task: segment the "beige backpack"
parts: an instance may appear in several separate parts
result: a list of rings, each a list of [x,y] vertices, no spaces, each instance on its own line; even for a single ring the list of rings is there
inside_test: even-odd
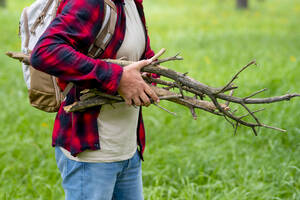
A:
[[[57,112],[62,101],[73,86],[73,84],[69,83],[64,91],[61,91],[57,83],[56,77],[50,75],[35,69],[31,66],[23,63],[23,75],[28,89],[30,104],[34,107],[47,112]],[[61,0],[37,0],[30,6],[23,9],[20,21],[20,32],[22,53],[30,54],[30,53],[39,39],[55,16],[59,4]],[[95,58],[102,54],[113,36],[117,19],[117,10],[115,4],[110,0],[104,0],[105,4],[105,11],[103,25],[94,42],[90,47],[88,52],[88,56]]]

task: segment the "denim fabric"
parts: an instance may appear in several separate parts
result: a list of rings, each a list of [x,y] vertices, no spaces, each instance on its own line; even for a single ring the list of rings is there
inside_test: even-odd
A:
[[[123,161],[107,163],[95,163],[79,162],[68,159],[63,153],[59,147],[55,147],[55,153],[56,161],[62,177],[62,183],[65,193],[65,199],[68,200],[143,200],[141,162],[138,152],[135,153],[133,157],[127,160]]]

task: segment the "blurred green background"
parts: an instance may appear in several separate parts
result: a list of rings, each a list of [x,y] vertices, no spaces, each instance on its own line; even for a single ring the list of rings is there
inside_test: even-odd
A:
[[[253,136],[251,130],[244,128],[238,129],[238,134],[234,137],[232,127],[224,119],[198,110],[199,120],[193,121],[189,111],[180,106],[164,102],[160,104],[179,115],[175,117],[153,106],[146,108],[144,114],[147,132],[147,145],[143,167],[144,193],[146,199],[160,199],[259,200],[300,200],[300,194],[300,98],[290,101],[264,106],[266,110],[258,115],[264,123],[287,129],[288,133],[282,133],[272,130],[260,129],[258,137]],[[166,56],[171,56],[178,52],[184,57],[184,61],[169,63],[164,65],[181,72],[188,72],[191,77],[212,86],[221,86],[231,79],[232,75],[251,60],[256,59],[259,67],[252,67],[240,76],[236,83],[239,87],[235,95],[246,96],[262,88],[270,89],[259,97],[280,95],[285,93],[300,92],[300,0],[249,0],[249,10],[236,10],[234,0],[162,0],[145,0],[144,5],[153,49],[157,51],[163,47],[167,48]],[[19,51],[20,43],[18,36],[18,21],[23,7],[30,5],[34,0],[7,0],[7,8],[0,8],[0,100],[1,111],[0,116],[0,199],[51,199],[60,200],[64,199],[60,176],[54,158],[54,150],[51,146],[51,134],[55,114],[44,113],[29,106],[27,92],[19,63],[6,57],[3,53],[9,50]],[[262,109],[259,105],[253,107]]]

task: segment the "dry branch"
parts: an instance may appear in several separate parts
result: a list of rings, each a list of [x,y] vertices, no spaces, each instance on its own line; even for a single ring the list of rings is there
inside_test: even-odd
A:
[[[233,96],[233,92],[239,87],[234,86],[234,82],[242,72],[254,64],[256,64],[256,61],[252,61],[240,69],[225,86],[220,88],[212,87],[204,84],[188,76],[187,73],[180,73],[168,68],[159,65],[169,61],[183,60],[178,54],[172,57],[166,58],[159,60],[158,58],[166,51],[163,48],[159,53],[152,58],[153,62],[149,65],[144,67],[141,71],[144,72],[154,73],[172,80],[170,81],[156,79],[147,76],[143,76],[144,80],[149,83],[154,92],[158,95],[161,100],[166,100],[185,106],[190,110],[194,119],[198,118],[194,109],[200,109],[225,118],[234,128],[236,133],[237,129],[241,125],[251,128],[254,134],[257,135],[256,127],[264,127],[284,132],[285,130],[267,125],[261,123],[257,116],[255,114],[263,110],[263,109],[253,111],[246,105],[251,104],[267,104],[282,101],[289,100],[295,97],[299,97],[300,94],[286,94],[282,96],[263,98],[252,98],[257,95],[267,90],[265,89],[260,90],[246,97],[241,97]],[[85,109],[106,104],[111,104],[124,101],[121,96],[113,96],[102,93],[96,90],[86,90],[82,92],[81,100],[63,108],[68,112],[81,111]],[[8,52],[7,55],[27,64],[29,63],[29,56],[21,53]],[[229,104],[238,105],[246,111],[246,115],[238,116],[229,108]],[[122,59],[116,60],[109,59],[105,59],[105,61],[117,64],[125,67],[133,62]],[[251,116],[253,122],[245,121],[244,117]],[[153,86],[152,83],[164,86],[163,87]],[[224,100],[225,104],[219,103],[219,100]],[[168,112],[174,114],[164,108],[161,108]],[[170,91],[170,89],[175,89],[175,91]],[[230,94],[226,94],[229,90]],[[196,98],[200,96],[200,100]],[[206,97],[206,101],[202,99]]]
[[[14,59],[20,60],[19,61],[24,63],[25,64],[29,65],[30,63],[30,55],[19,52],[7,52],[6,55]]]

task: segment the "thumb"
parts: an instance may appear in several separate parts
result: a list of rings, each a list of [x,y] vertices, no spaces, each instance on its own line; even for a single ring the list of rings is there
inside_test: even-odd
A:
[[[149,59],[145,60],[143,60],[136,62],[136,66],[135,66],[137,70],[138,68],[139,72],[143,67],[148,65],[151,64],[152,61]]]

